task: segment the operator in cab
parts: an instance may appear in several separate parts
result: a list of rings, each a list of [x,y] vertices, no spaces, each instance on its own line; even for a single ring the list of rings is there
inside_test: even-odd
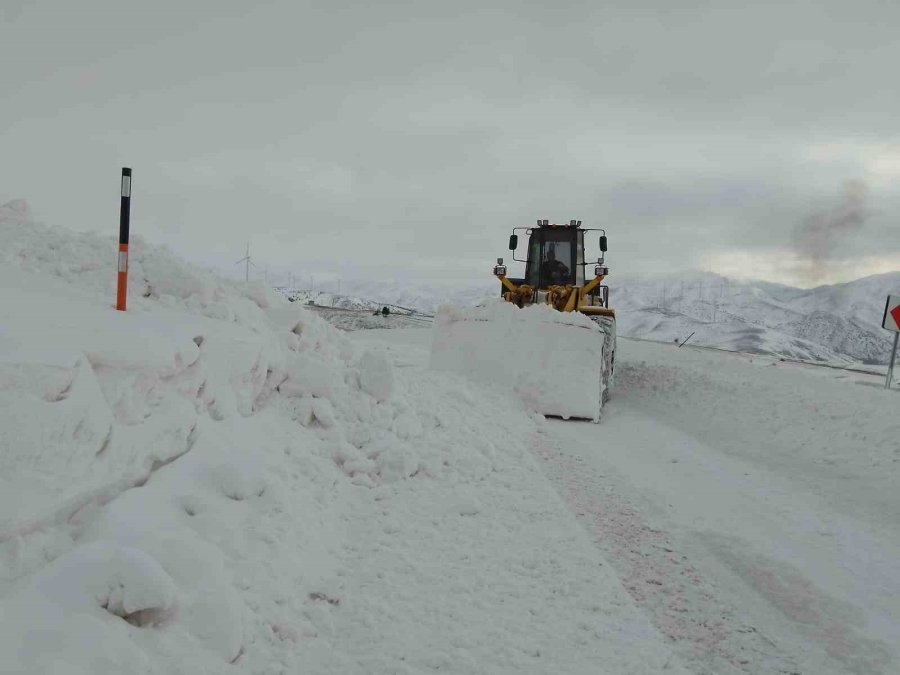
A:
[[[541,278],[543,283],[548,286],[553,285],[563,285],[571,283],[570,271],[566,265],[560,261],[556,259],[555,250],[551,247],[547,252],[541,268]]]

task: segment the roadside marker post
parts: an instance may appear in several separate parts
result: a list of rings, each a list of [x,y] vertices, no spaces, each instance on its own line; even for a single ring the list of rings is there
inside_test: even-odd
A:
[[[885,389],[890,389],[893,377],[893,370],[900,339],[900,295],[889,295],[886,302],[882,323],[882,327],[887,330],[893,331],[895,335],[890,359],[885,384]]]
[[[130,205],[132,172],[131,168],[123,167],[121,177],[120,229],[119,236],[117,279],[117,296],[116,309],[120,311],[126,311],[128,266],[128,253],[130,218]]]

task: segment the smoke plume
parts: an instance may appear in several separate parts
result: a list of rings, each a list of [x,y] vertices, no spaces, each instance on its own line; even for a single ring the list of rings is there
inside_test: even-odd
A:
[[[803,273],[812,281],[820,281],[827,273],[827,262],[836,259],[842,239],[861,230],[868,216],[866,208],[867,186],[864,181],[847,181],[841,201],[835,206],[811,215],[803,219],[794,230],[794,245],[797,253],[803,264]]]

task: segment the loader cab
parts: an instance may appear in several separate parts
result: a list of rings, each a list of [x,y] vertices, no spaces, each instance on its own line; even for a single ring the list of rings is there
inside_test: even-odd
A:
[[[549,225],[531,228],[526,265],[525,283],[535,288],[545,289],[553,285],[570,285],[579,286],[584,285],[584,231],[577,227]]]

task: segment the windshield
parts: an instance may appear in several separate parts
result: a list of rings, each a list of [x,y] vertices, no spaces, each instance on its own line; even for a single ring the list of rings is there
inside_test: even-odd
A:
[[[573,260],[572,233],[565,230],[555,232],[543,232],[533,235],[530,243],[526,281],[530,285],[542,288],[552,285],[561,285],[573,283],[572,272]]]

